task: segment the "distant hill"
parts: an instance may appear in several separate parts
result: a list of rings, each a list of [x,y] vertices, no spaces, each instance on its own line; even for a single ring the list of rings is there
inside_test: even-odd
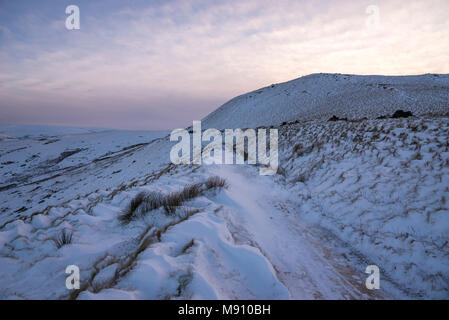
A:
[[[449,74],[430,74],[411,76],[371,76],[336,74],[312,74],[285,83],[275,84],[233,98],[203,119],[203,128],[240,128],[275,125],[296,120],[328,119],[334,115],[351,119],[366,118],[374,118],[384,115],[390,115],[398,109],[409,110],[415,115],[430,114],[446,114],[449,110]]]

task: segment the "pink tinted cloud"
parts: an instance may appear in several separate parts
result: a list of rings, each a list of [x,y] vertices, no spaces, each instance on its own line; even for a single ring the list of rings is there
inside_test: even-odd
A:
[[[366,26],[366,6],[357,1],[328,2],[324,1],[251,1],[227,3],[223,2],[196,11],[190,2],[180,1],[177,6],[171,5],[135,11],[128,8],[106,16],[87,17],[89,24],[95,26],[92,30],[81,29],[79,33],[67,31],[67,41],[48,48],[16,41],[2,56],[0,79],[1,119],[5,121],[81,125],[98,125],[112,127],[147,129],[160,129],[190,124],[192,119],[199,119],[233,96],[263,86],[315,72],[333,72],[367,74],[400,74],[445,73],[449,72],[449,22],[445,16],[449,5],[447,1],[433,0],[424,2],[415,0],[405,3],[401,1],[379,1],[377,5],[380,11],[379,27],[373,30]],[[33,52],[28,59],[15,59],[14,52]],[[52,30],[59,24],[51,23],[48,28]]]

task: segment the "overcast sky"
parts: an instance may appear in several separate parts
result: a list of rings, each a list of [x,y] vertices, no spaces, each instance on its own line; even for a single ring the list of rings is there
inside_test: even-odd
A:
[[[318,72],[398,75],[432,73],[449,73],[449,0],[351,1],[248,1],[190,1],[148,1],[128,0],[89,1],[0,0],[0,123],[67,125],[151,130],[187,126],[206,115],[234,96],[271,84]],[[80,8],[80,30],[67,30],[65,8],[72,3]]]

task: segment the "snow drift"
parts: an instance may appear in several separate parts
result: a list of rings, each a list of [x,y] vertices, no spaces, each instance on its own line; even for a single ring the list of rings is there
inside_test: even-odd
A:
[[[290,122],[296,120],[321,120],[328,119],[334,115],[341,118],[353,119],[366,117],[372,119],[380,116],[393,114],[397,109],[410,110],[416,115],[433,114],[444,114],[448,112],[449,106],[449,75],[430,74],[414,76],[368,76],[337,74],[313,74],[284,83],[276,84],[241,95],[232,99],[204,118],[203,123],[203,128],[254,128],[260,126],[279,125],[283,122]]]
[[[165,132],[136,132],[68,129],[4,128],[0,141],[0,299],[15,299],[328,299],[449,298],[449,158],[449,75],[432,75],[397,77],[316,74],[265,88],[235,98],[204,118],[203,128],[238,128],[272,126],[279,129],[279,168],[277,176],[260,176],[256,165],[172,165],[169,156],[172,145]],[[381,289],[372,291],[365,287],[365,267],[371,264],[379,265],[381,272]],[[81,289],[69,290],[65,287],[65,268],[72,263],[80,267]],[[394,119],[376,117],[392,115],[397,109],[411,111],[414,117]],[[216,175],[223,180],[222,187],[197,189]],[[157,195],[158,205],[141,205],[139,195]],[[124,224],[121,218],[132,206],[137,214]],[[184,190],[199,190],[175,201]],[[349,120],[327,121],[332,115]]]

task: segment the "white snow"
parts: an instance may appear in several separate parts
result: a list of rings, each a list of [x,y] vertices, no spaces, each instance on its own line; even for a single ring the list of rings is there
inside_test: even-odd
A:
[[[385,115],[390,115],[398,109],[411,110],[415,115],[434,114],[447,114],[449,107],[449,75],[444,74],[429,74],[417,76],[368,76],[337,74],[313,74],[283,83],[276,84],[241,95],[232,99],[204,118],[202,123],[203,129],[212,128],[253,128],[261,126],[269,126],[297,120],[326,120],[335,115],[340,118],[357,119],[365,117],[370,119]]]
[[[449,132],[447,75],[402,77],[312,75],[303,78],[238,97],[207,117],[202,127],[237,128],[277,125],[281,122],[299,120],[279,127],[279,173],[272,177],[259,175],[257,165],[174,166],[169,159],[171,145],[166,132],[140,132],[96,129],[1,127],[0,156],[0,299],[340,299],[449,298]],[[140,191],[170,193],[193,183],[204,181],[212,175],[225,178],[229,186],[208,191],[183,204],[170,215],[161,208],[150,211],[124,225],[117,219]],[[418,118],[326,122],[331,115],[353,119],[391,114],[394,108],[414,111]],[[365,288],[365,267],[372,263],[381,268],[381,289],[372,291]],[[65,268],[73,264],[80,268],[81,290],[67,290]],[[73,235],[71,243],[58,247],[55,241],[64,229]],[[312,96],[301,101],[304,89]],[[404,100],[411,103],[397,108]]]
[[[291,138],[283,140],[280,153],[283,173],[287,184],[291,186],[291,192],[297,195],[296,203],[303,219],[324,227],[361,253],[372,263],[380,266],[385,274],[410,294],[417,297],[428,297],[447,298],[449,287],[449,209],[447,201],[449,194],[449,118],[424,118],[417,119],[370,120],[357,122],[324,122],[313,121],[305,125],[295,124],[285,126],[283,135]]]

